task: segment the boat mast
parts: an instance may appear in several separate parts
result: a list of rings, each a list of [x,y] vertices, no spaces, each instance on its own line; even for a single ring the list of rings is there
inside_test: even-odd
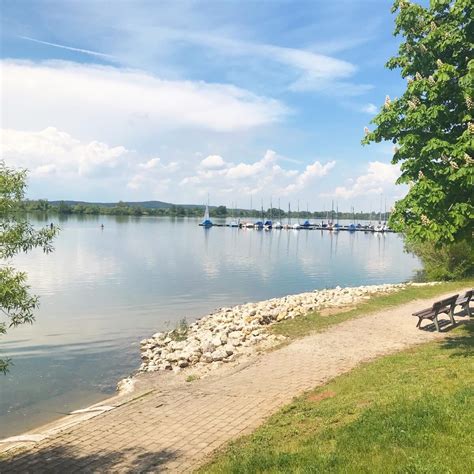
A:
[[[380,201],[379,218],[379,224],[383,223],[382,222],[382,194],[380,197]]]
[[[291,210],[290,201],[288,204],[288,225],[290,225],[291,221]]]

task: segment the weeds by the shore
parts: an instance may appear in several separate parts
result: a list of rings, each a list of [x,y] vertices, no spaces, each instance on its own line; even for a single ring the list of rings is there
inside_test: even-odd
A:
[[[474,372],[473,368],[474,346],[474,323],[470,322],[454,330],[447,339],[417,347],[364,365],[301,397],[278,412],[253,434],[235,441],[211,463],[204,467],[201,472],[217,473],[272,472],[474,472],[474,452],[472,448],[474,433]],[[416,295],[422,297],[436,295],[434,288],[415,288]],[[388,297],[393,303],[406,301],[407,296],[399,293]],[[448,283],[435,289],[441,292],[450,290]]]
[[[269,329],[274,335],[282,335],[288,337],[290,341],[307,335],[313,332],[319,332],[324,330],[331,326],[353,318],[363,316],[367,314],[400,305],[416,299],[420,299],[434,297],[450,291],[457,292],[462,288],[474,286],[474,279],[467,279],[454,282],[447,282],[441,283],[431,286],[410,286],[404,289],[390,294],[374,295],[368,300],[357,304],[355,307],[348,310],[343,308],[339,312],[326,316],[318,312],[312,312],[294,319],[285,320],[271,326]]]

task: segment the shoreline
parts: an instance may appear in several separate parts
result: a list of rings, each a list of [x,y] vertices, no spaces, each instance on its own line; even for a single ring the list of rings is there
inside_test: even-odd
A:
[[[450,332],[418,331],[408,315],[440,298],[444,298],[467,287],[459,283],[455,289],[449,284],[438,288],[407,288],[407,297],[390,295],[368,306],[369,310],[356,317],[332,325],[322,332],[311,332],[275,350],[256,354],[252,359],[233,368],[228,364],[203,379],[188,384],[183,376],[186,372],[163,371],[137,374],[135,390],[129,395],[120,394],[88,409],[76,410],[72,415],[0,444],[0,463],[12,467],[41,463],[48,467],[60,463],[64,469],[92,464],[98,468],[131,469],[139,465],[145,470],[156,467],[156,461],[171,470],[197,468],[213,452],[245,432],[251,432],[276,410],[307,390],[320,386],[363,363],[418,344],[445,338]],[[159,452],[171,453],[169,457],[161,458]],[[395,323],[397,330],[392,330]]]
[[[37,433],[45,429],[55,431],[67,421],[66,426],[91,418],[99,414],[105,402],[108,407],[112,402],[135,398],[149,389],[149,377],[165,376],[167,384],[182,383],[185,376],[201,378],[214,374],[219,377],[219,369],[232,370],[243,365],[263,351],[275,348],[287,339],[283,336],[274,336],[267,331],[270,326],[286,319],[293,319],[314,310],[319,310],[344,308],[379,294],[388,294],[412,286],[420,286],[433,285],[437,283],[421,283],[408,282],[396,284],[368,285],[353,287],[340,287],[301,293],[228,307],[224,307],[203,316],[187,326],[186,339],[177,342],[171,338],[166,344],[172,342],[173,352],[177,360],[164,362],[168,368],[156,369],[143,366],[128,376],[118,380],[116,394],[106,396],[96,403],[81,410],[75,410],[68,414],[46,423],[41,424],[20,434],[0,439],[0,454],[4,444],[17,443],[16,439],[22,439],[31,434],[35,440]],[[203,330],[203,341],[210,350],[212,346],[220,352],[212,356],[216,350],[210,351],[211,359],[205,359],[210,355],[201,351],[206,358],[202,361],[194,359],[184,367],[179,367],[184,359],[180,356],[195,343],[195,335]],[[151,338],[142,340],[141,354],[148,350],[154,351],[166,339],[174,330],[163,333],[156,333]],[[242,331],[230,338],[223,345],[222,332],[231,328],[233,323],[238,328],[240,323]],[[233,345],[233,353],[224,355],[223,350],[230,351],[229,342]],[[142,384],[142,378],[145,374],[147,380]],[[219,336],[220,346],[216,344]],[[286,307],[286,315],[282,315]],[[149,347],[150,341],[154,348]]]
[[[272,334],[268,331],[269,327],[282,321],[297,318],[312,312],[346,308],[377,295],[392,293],[413,286],[435,285],[437,283],[416,283],[411,281],[406,283],[374,285],[365,285],[354,287],[336,287],[332,289],[317,290],[228,307],[222,307],[196,320],[188,325],[184,320],[173,330],[156,333],[151,337],[141,341],[141,353],[142,363],[137,373],[149,372],[171,371],[177,373],[184,371],[192,377],[201,377],[225,364],[238,364],[240,360],[247,358],[263,350],[268,350],[286,341],[285,337]],[[134,376],[122,380],[118,384],[119,389],[127,389]]]

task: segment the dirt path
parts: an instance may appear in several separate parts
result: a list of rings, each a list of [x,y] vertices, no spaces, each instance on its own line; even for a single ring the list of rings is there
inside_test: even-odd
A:
[[[444,337],[446,333],[417,330],[411,313],[432,303],[438,297],[427,300],[417,300],[382,313],[375,313],[334,326],[324,332],[303,338],[281,349],[256,357],[252,362],[191,383],[153,374],[144,378],[138,391],[131,398],[117,397],[100,404],[107,407],[102,411],[77,415],[72,421],[67,418],[61,422],[30,433],[28,442],[3,443],[3,449],[10,448],[0,465],[0,472],[127,472],[188,471],[200,465],[211,452],[233,438],[251,431],[272,413],[301,393],[350,370],[362,362],[421,343]],[[22,446],[22,451],[17,451],[18,446]]]

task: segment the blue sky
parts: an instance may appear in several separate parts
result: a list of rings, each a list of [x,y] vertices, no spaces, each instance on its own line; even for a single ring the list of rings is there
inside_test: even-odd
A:
[[[386,97],[401,95],[404,84],[397,71],[386,70],[384,64],[397,50],[398,39],[392,36],[394,22],[390,1],[215,1],[209,2],[181,1],[2,1],[1,27],[2,85],[2,158],[9,164],[30,169],[29,198],[98,200],[103,201],[156,199],[181,203],[200,203],[210,194],[212,203],[248,207],[251,195],[254,203],[281,200],[282,208],[289,201],[316,209],[327,208],[334,199],[341,209],[378,209],[381,193],[389,205],[406,190],[393,184],[399,171],[390,164],[392,149],[391,143],[361,147],[364,129]]]

